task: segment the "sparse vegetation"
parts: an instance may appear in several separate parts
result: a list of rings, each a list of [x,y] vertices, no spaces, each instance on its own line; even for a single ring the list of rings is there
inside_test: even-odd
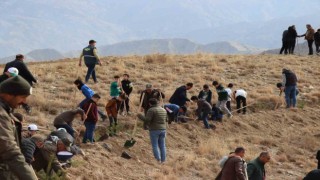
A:
[[[136,56],[120,57],[107,57],[102,59],[105,65],[97,68],[99,84],[88,83],[88,85],[103,96],[100,105],[102,110],[107,101],[109,92],[109,84],[114,74],[129,73],[134,84],[134,91],[131,98],[133,106],[139,106],[139,92],[144,89],[146,83],[153,83],[156,88],[160,88],[166,95],[166,101],[178,86],[182,85],[189,81],[194,83],[195,87],[190,93],[195,96],[205,83],[211,85],[212,80],[218,80],[225,85],[230,82],[234,83],[236,88],[244,88],[248,93],[248,115],[236,115],[231,119],[224,118],[223,123],[215,123],[217,130],[206,130],[202,128],[203,124],[192,120],[186,124],[171,124],[167,136],[168,161],[162,165],[157,164],[153,159],[148,132],[139,128],[137,132],[136,145],[128,151],[133,157],[130,161],[120,157],[124,141],[128,139],[133,127],[135,116],[120,117],[119,135],[97,143],[93,146],[82,146],[87,155],[86,157],[78,156],[74,157],[74,166],[68,169],[70,179],[193,179],[213,179],[219,171],[218,162],[222,156],[226,155],[237,146],[243,146],[247,149],[246,160],[250,160],[256,157],[261,150],[269,150],[272,154],[273,161],[267,165],[268,179],[296,179],[302,177],[307,172],[316,167],[314,155],[320,144],[317,140],[320,125],[319,116],[320,91],[318,86],[319,72],[320,68],[316,57],[285,56],[262,55],[238,56],[201,54],[184,56],[158,54],[143,57]],[[28,66],[41,81],[36,87],[33,95],[29,98],[29,102],[33,109],[32,114],[26,118],[28,123],[35,122],[45,129],[53,129],[52,122],[55,115],[63,111],[75,108],[80,101],[84,98],[72,83],[78,77],[84,77],[86,69],[77,67],[77,59],[45,63],[35,63]],[[284,65],[297,73],[298,79],[302,79],[298,85],[301,91],[298,100],[299,108],[293,111],[284,109],[283,97],[279,97],[279,92],[274,84],[281,81],[281,70]],[[108,121],[99,123],[99,129],[96,135],[97,139],[107,131]],[[111,152],[104,149],[100,143],[108,143],[112,148]],[[74,123],[75,127],[80,127],[80,121]],[[276,104],[280,104],[278,109],[274,110]],[[195,109],[190,105],[189,110]]]

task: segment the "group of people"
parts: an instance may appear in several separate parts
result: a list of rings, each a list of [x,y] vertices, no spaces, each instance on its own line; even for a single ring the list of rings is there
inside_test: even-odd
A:
[[[306,26],[307,30],[305,34],[299,35],[298,35],[296,30],[295,25],[289,26],[288,29],[283,31],[282,38],[282,46],[280,50],[280,54],[284,53],[285,54],[294,54],[294,51],[296,43],[296,38],[303,37],[305,37],[305,40],[307,40],[309,50],[309,54],[307,55],[313,55],[313,42],[315,42],[316,52],[318,56],[320,52],[320,29],[317,29],[317,31],[314,30],[310,24],[307,24]]]
[[[130,96],[133,90],[133,86],[129,74],[123,74],[122,79],[116,75],[110,85],[110,97],[103,112],[98,106],[101,96],[93,91],[87,84],[91,76],[96,84],[95,64],[101,64],[95,46],[95,41],[91,40],[88,47],[84,48],[80,58],[84,57],[85,63],[88,67],[88,72],[85,78],[85,82],[79,79],[74,81],[74,85],[81,91],[85,98],[79,103],[77,108],[65,111],[58,115],[53,121],[53,126],[57,129],[44,137],[37,133],[38,128],[34,123],[28,126],[27,136],[21,135],[23,118],[22,114],[13,113],[13,110],[19,106],[27,107],[26,112],[31,112],[31,108],[26,102],[27,97],[32,94],[32,85],[37,82],[23,62],[24,56],[20,54],[16,56],[16,60],[7,64],[4,72],[0,79],[0,159],[0,179],[36,179],[35,171],[45,170],[49,174],[55,172],[61,176],[65,175],[64,166],[73,155],[85,154],[75,143],[80,134],[73,128],[73,121],[80,118],[85,127],[82,144],[95,144],[94,134],[99,118],[103,121],[109,120],[108,137],[117,136],[118,128],[118,114],[130,115],[132,110],[136,111],[138,119],[143,121],[143,128],[149,131],[154,157],[160,163],[164,163],[166,159],[166,148],[165,144],[167,123],[185,123],[191,118],[187,116],[188,107],[192,103],[197,104],[196,115],[203,123],[205,128],[210,129],[214,127],[207,121],[212,120],[222,121],[223,113],[231,118],[234,112],[246,114],[247,110],[247,93],[242,87],[232,91],[234,86],[231,82],[226,89],[217,81],[213,81],[212,85],[217,93],[217,102],[212,103],[213,95],[208,84],[205,84],[197,96],[193,96],[189,99],[187,93],[194,86],[192,82],[177,88],[169,99],[169,103],[164,103],[165,95],[161,90],[154,88],[152,84],[147,84],[146,89],[141,92],[140,101],[141,109],[135,108],[130,100]],[[287,69],[283,69],[283,80],[281,90],[285,92],[286,96],[287,107],[296,107],[296,96],[297,77],[293,72]],[[265,163],[271,159],[269,153],[262,153],[256,161],[250,162],[247,170],[243,169],[243,173],[248,172],[247,178],[258,172],[259,177],[264,177],[264,172],[261,166],[261,162]],[[242,160],[245,150],[240,148],[228,157],[221,173],[221,177],[229,173],[227,167],[235,165]],[[236,101],[236,110],[232,110],[232,100]],[[260,168],[256,172],[254,168]],[[237,174],[239,168],[237,165]]]

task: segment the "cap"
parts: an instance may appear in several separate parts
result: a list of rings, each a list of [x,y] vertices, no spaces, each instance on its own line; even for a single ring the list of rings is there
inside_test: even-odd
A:
[[[38,131],[38,128],[36,124],[31,124],[28,126],[28,130],[31,131]]]
[[[90,39],[89,44],[96,43],[96,41],[95,40],[91,40]]]
[[[152,89],[153,85],[152,87],[152,84],[147,84],[146,87],[146,89]]]
[[[12,68],[9,68],[7,72],[9,72],[12,77],[18,76],[19,72],[20,71],[16,68],[14,67],[10,67]]]
[[[8,94],[17,96],[20,95],[24,95],[28,96],[32,94],[32,88],[31,86],[25,79],[18,75],[19,76],[12,77],[6,80],[1,83],[0,84],[0,93]]]

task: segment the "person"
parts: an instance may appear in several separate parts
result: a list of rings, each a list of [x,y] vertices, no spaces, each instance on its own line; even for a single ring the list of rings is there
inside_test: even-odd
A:
[[[186,102],[189,101],[190,101],[187,97],[187,91],[191,89],[192,89],[193,85],[193,83],[187,83],[187,84],[176,89],[175,91],[169,100],[169,101],[171,104],[175,104],[179,106],[185,106]]]
[[[81,68],[82,64],[82,58],[84,58],[84,61],[87,68],[88,68],[87,73],[85,79],[86,84],[89,80],[91,75],[95,83],[99,82],[97,81],[95,68],[96,64],[98,64],[102,67],[102,63],[98,55],[97,49],[96,46],[96,41],[94,40],[90,40],[89,43],[89,45],[83,49],[81,55],[80,54],[79,65]]]
[[[264,167],[266,163],[267,163],[270,161],[271,157],[269,153],[270,152],[261,152],[258,158],[255,159],[249,162],[247,167],[247,171],[249,180],[265,180],[266,178],[265,167]]]
[[[22,54],[18,54],[17,56],[16,54],[16,58],[15,60],[8,63],[5,66],[3,73],[7,72],[9,69],[9,68],[13,67],[17,69],[20,76],[22,77],[32,86],[35,84],[33,83],[37,83],[37,79],[35,79],[35,78],[29,70],[25,63],[24,62],[24,57]],[[28,104],[24,103],[25,104],[21,104],[24,109],[27,113],[31,113],[32,111],[31,107]]]
[[[131,92],[132,94],[133,89],[133,85],[131,81],[129,79],[129,74],[124,74],[123,76],[123,80],[121,82],[122,89],[123,91],[127,96],[126,100],[122,103],[120,107],[120,111],[124,112],[122,111],[126,110],[127,111],[126,113],[130,114],[130,99],[129,99]]]
[[[78,116],[80,116],[82,120],[86,119],[86,114],[81,108],[77,108],[77,109],[66,111],[58,115],[54,120],[53,124],[56,128],[57,129],[62,128],[66,129],[67,132],[73,137],[74,137],[74,133],[75,131],[72,126],[73,120]]]
[[[316,47],[316,51],[317,55],[320,55],[320,29],[317,29],[317,31],[314,35],[314,38]]]
[[[307,30],[305,34],[298,36],[299,37],[305,37],[305,41],[306,39],[308,43],[309,53],[308,55],[313,55],[313,48],[314,36],[315,31],[314,30],[310,24],[307,24],[306,26]]]
[[[280,91],[279,97],[280,96],[281,96],[283,91],[283,87],[282,82],[281,83],[277,83],[276,85],[277,87]],[[296,96],[298,96],[300,92],[298,88],[296,88]],[[290,96],[291,102],[292,100],[292,96]]]
[[[146,115],[141,114],[138,114],[138,118],[148,124],[151,142],[154,156],[156,160],[160,163],[164,163],[166,160],[166,146],[165,141],[166,135],[166,131],[167,113],[165,109],[160,106],[156,98],[151,98],[149,101],[151,107],[148,110]]]
[[[47,176],[52,176],[54,171],[58,177],[63,179],[65,177],[66,173],[62,166],[57,157],[57,153],[61,151],[65,151],[69,149],[68,144],[65,144],[65,142],[57,137],[58,136],[53,136],[49,135],[49,136],[44,142],[41,146],[37,146],[36,150],[34,153],[34,160],[31,164],[33,168],[36,172],[38,172],[42,170],[46,173]]]
[[[196,96],[192,96],[191,99],[193,102],[197,103],[197,108],[196,112],[200,120],[202,120],[206,129],[210,129],[211,127],[208,122],[208,115],[211,113],[212,107],[206,100],[202,99],[198,99],[198,97]]]
[[[279,54],[282,54],[284,50],[284,54],[288,54],[288,33],[290,26],[289,28],[283,31],[282,36],[282,46]]]
[[[222,122],[223,116],[223,114],[221,110],[219,109],[221,108],[216,107],[216,104],[213,104],[212,107],[211,117],[210,120]]]
[[[121,89],[119,85],[119,81],[120,77],[116,75],[115,77],[114,75],[114,81],[111,83],[110,88],[110,94],[111,98],[116,98],[120,95],[121,91]]]
[[[295,26],[296,25],[293,25],[289,27],[288,32],[288,36],[287,34],[288,40],[288,46],[289,54],[294,54],[294,51],[296,43],[296,39],[298,36]]]
[[[42,148],[44,144],[44,138],[40,135],[34,135],[33,137],[29,138],[24,138],[21,143],[21,151],[23,154],[27,163],[30,165],[31,165],[34,160],[34,154],[37,148]]]
[[[230,82],[225,90],[227,91],[228,95],[228,99],[226,105],[229,111],[231,112],[232,111],[231,107],[232,93],[233,84],[231,83]]]
[[[6,80],[11,77],[15,77],[15,76],[19,75],[19,72],[17,68],[13,67],[10,68],[0,76],[0,83],[4,81],[5,80]]]
[[[35,124],[29,124],[27,128],[27,132],[24,136],[24,138],[29,138],[35,135],[36,133],[37,135],[38,130],[39,130],[37,125]]]
[[[6,180],[13,179],[38,180],[34,172],[30,166],[25,162],[25,158],[21,152],[19,139],[16,129],[14,121],[17,121],[15,117],[13,116],[12,111],[20,105],[26,102],[27,97],[32,94],[32,88],[28,82],[23,78],[18,76],[7,79],[0,84],[0,131],[0,179]]]
[[[209,87],[210,86],[206,84],[203,86],[203,90],[201,90],[198,96],[199,99],[204,99],[209,103],[211,104],[212,96],[212,92]]]
[[[213,81],[212,85],[215,87],[218,95],[218,101],[216,105],[216,107],[217,107],[222,111],[226,112],[227,113],[229,118],[233,117],[232,116],[231,112],[230,112],[226,106],[226,105],[228,98],[228,93],[222,85],[217,81]]]
[[[228,156],[223,156],[222,159],[220,159],[219,163],[218,163],[221,169],[222,168],[223,168],[227,160],[232,157],[236,155],[235,154],[234,152],[230,152]]]
[[[110,124],[109,129],[109,136],[113,136],[116,135],[117,128],[118,122],[117,116],[118,114],[119,107],[122,102],[126,100],[127,97],[126,94],[121,94],[120,96],[116,97],[114,97],[108,101],[105,108],[108,115]]]
[[[147,112],[150,107],[151,107],[149,101],[152,98],[154,98],[158,100],[159,101],[162,99],[160,98],[164,99],[165,97],[164,93],[163,93],[158,89],[154,89],[152,85],[151,84],[147,84],[145,90],[141,92],[140,101],[141,103],[142,101],[142,109],[140,110],[143,110],[145,114],[145,116]],[[142,99],[143,93],[144,95],[144,99]]]
[[[79,107],[82,108],[85,103],[90,100],[95,93],[92,89],[90,89],[87,85],[83,83],[81,79],[78,79],[74,81],[74,83],[77,87],[82,93],[85,97],[85,99],[80,102]],[[98,110],[98,112],[103,122],[104,121],[108,118],[107,117],[102,111]]]
[[[187,111],[187,107],[183,106],[180,107],[180,106],[173,104],[166,104],[165,103],[164,108],[167,112],[168,119],[168,123],[170,124],[174,121],[175,122],[186,122],[184,118],[181,116],[185,116],[185,115]],[[180,116],[182,117],[179,117]]]
[[[320,170],[318,169],[316,169],[311,171],[302,179],[305,180],[319,180],[320,178]]]
[[[320,169],[320,150],[318,150],[316,156],[316,158],[318,162],[317,161],[318,166],[317,164],[317,169]]]
[[[285,67],[282,71],[282,86],[281,90],[285,92],[285,97],[287,108],[294,107],[292,108],[296,107],[296,96],[297,82],[297,78],[295,73],[288,69],[285,69]]]
[[[223,165],[223,167],[218,176],[216,179],[225,180],[247,180],[248,178],[246,171],[246,167],[247,165],[245,161],[243,159],[245,155],[245,149],[242,147],[237,147],[235,151],[233,156],[231,156],[227,159]]]
[[[96,124],[98,120],[98,113],[97,104],[101,97],[97,94],[94,94],[90,100],[86,102],[83,106],[83,110],[88,114],[86,119],[84,120],[84,124],[86,128],[82,143],[86,143],[89,140],[90,143],[94,143],[94,132]]]
[[[236,100],[237,106],[237,113],[241,113],[241,109],[242,109],[242,113],[245,114],[246,114],[246,109],[247,103],[246,98],[247,100],[247,92],[243,89],[239,89],[235,91],[234,91],[233,95]],[[242,104],[242,108],[241,106]]]

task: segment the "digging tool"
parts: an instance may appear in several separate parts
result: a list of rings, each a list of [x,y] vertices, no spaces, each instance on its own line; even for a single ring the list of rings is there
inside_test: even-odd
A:
[[[135,123],[133,131],[131,135],[130,140],[127,140],[124,145],[125,148],[129,148],[133,147],[136,142],[134,139],[135,134],[137,129],[138,120],[138,116],[135,121]],[[138,114],[140,109],[141,109],[145,94],[146,93],[143,93],[139,107],[139,110],[138,108],[137,112]]]
[[[232,113],[242,109],[246,108],[255,104],[257,103],[255,102],[251,103],[250,104],[245,106],[232,111],[230,112]]]
[[[160,99],[161,107],[164,108],[164,103],[162,95],[162,93],[159,89]],[[166,124],[167,129],[169,129],[169,126],[167,121]]]
[[[279,107],[279,103],[281,101],[281,96],[283,92],[282,88],[281,90],[280,88],[279,98],[279,102],[277,102],[277,103],[274,109],[275,110],[279,108],[278,105]]]
[[[87,117],[92,106],[92,102],[89,106],[89,107],[85,115],[87,116],[85,117]],[[73,141],[77,142],[80,135],[80,131],[78,134],[77,132],[77,136],[73,139],[76,139]],[[81,124],[81,127],[85,126],[83,125],[85,124]],[[85,122],[85,119],[84,120]]]

